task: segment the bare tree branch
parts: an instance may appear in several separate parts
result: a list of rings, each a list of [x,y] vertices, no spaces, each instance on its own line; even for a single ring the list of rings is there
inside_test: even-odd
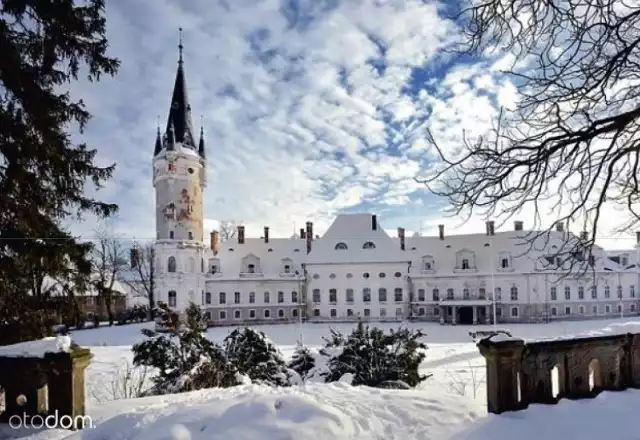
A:
[[[475,214],[503,222],[529,208],[534,212],[534,228],[540,226],[542,217],[553,213],[555,220],[564,224],[580,221],[580,231],[587,231],[587,236],[566,235],[567,242],[561,245],[552,236],[553,224],[540,232],[531,232],[527,238],[528,245],[541,246],[544,233],[557,248],[550,257],[560,257],[560,265],[586,270],[591,256],[599,253],[594,246],[605,205],[624,207],[632,219],[620,228],[619,233],[640,224],[638,177],[640,170],[640,107],[638,82],[640,78],[640,4],[615,0],[574,0],[567,2],[516,0],[478,0],[455,17],[462,27],[463,38],[458,50],[463,53],[482,56],[508,53],[514,56],[514,62],[504,74],[518,86],[519,98],[516,109],[509,112],[501,110],[495,124],[486,137],[471,142],[465,135],[461,151],[455,155],[447,154],[430,132],[426,133],[443,165],[422,181],[435,194],[446,198],[451,203],[451,215],[470,217]],[[545,205],[552,205],[549,213],[540,212]]]
[[[237,234],[237,227],[243,223],[241,221],[233,220],[223,220],[220,221],[218,230],[219,232],[220,241],[223,242],[236,238]]]

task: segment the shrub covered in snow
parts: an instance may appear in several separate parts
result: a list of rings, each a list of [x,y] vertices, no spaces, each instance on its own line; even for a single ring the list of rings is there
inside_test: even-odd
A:
[[[163,394],[187,391],[204,388],[233,386],[243,382],[235,367],[229,362],[223,349],[208,339],[204,333],[206,329],[201,311],[197,305],[192,304],[187,308],[185,322],[181,323],[178,315],[163,304],[158,306],[157,315],[168,332],[162,333],[143,328],[142,332],[148,339],[133,345],[134,365],[152,367],[159,373],[153,378],[154,387],[146,394]]]
[[[293,370],[289,368],[282,354],[277,347],[263,332],[246,327],[241,329],[236,329],[227,336],[224,341],[224,346],[227,358],[237,369],[239,373],[251,379],[250,381],[273,386],[287,386],[301,382],[299,375]]]
[[[359,321],[357,328],[347,337],[334,330],[329,338],[325,339],[326,343],[315,360],[315,365],[304,378],[312,380],[322,379],[327,382],[345,381],[347,376],[352,385],[362,385],[385,388],[405,388],[414,387],[427,378],[419,374],[419,366],[425,356],[424,351],[427,347],[420,340],[424,335],[422,331],[405,329],[391,330],[387,333],[376,327],[371,328]]]

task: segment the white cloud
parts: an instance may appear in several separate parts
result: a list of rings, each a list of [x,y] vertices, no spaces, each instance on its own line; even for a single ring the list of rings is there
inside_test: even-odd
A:
[[[317,0],[297,1],[297,11],[286,11],[277,0],[191,1],[185,4],[163,0],[142,0],[135,2],[108,3],[108,34],[112,54],[123,61],[119,76],[99,83],[77,87],[95,117],[85,137],[99,152],[100,162],[118,162],[117,174],[100,196],[120,204],[119,228],[125,235],[151,239],[155,236],[154,197],[150,173],[157,117],[164,128],[177,62],[177,27],[183,26],[187,82],[196,126],[202,113],[207,140],[208,186],[205,191],[205,230],[210,231],[220,219],[244,220],[249,235],[261,235],[263,225],[270,225],[273,236],[288,236],[310,219],[320,234],[336,213],[372,201],[392,221],[403,219],[406,228],[418,231],[420,222],[430,225],[440,221],[442,202],[408,197],[423,188],[412,180],[432,159],[424,134],[428,125],[446,149],[453,151],[460,142],[463,128],[472,136],[485,131],[497,113],[492,96],[503,106],[514,105],[516,89],[496,74],[507,58],[490,65],[456,65],[443,73],[440,48],[456,36],[450,23],[438,15],[435,3],[426,4],[420,0],[354,1],[333,2]],[[411,85],[415,69],[425,68],[425,89],[413,97],[406,90]],[[480,220],[464,226],[477,232],[484,230]],[[85,231],[89,224],[77,228]]]

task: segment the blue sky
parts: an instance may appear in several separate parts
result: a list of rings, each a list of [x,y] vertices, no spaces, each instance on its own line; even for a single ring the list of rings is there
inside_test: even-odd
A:
[[[119,235],[142,240],[155,237],[154,194],[151,179],[151,161],[157,124],[165,125],[177,64],[178,27],[183,27],[185,70],[196,130],[202,117],[207,142],[208,186],[205,191],[205,229],[212,230],[220,219],[242,220],[251,236],[259,236],[264,225],[271,227],[273,236],[288,236],[311,220],[321,233],[338,212],[378,212],[386,229],[404,228],[435,235],[438,223],[446,223],[448,231],[482,232],[484,219],[476,218],[461,226],[461,221],[443,216],[446,201],[435,198],[412,179],[432,165],[434,159],[424,132],[430,126],[442,147],[450,151],[460,144],[463,129],[472,137],[486,132],[500,105],[512,107],[517,99],[516,87],[498,72],[512,59],[507,55],[487,60],[456,60],[443,50],[457,37],[455,26],[443,17],[436,2],[412,0],[183,0],[110,0],[107,5],[108,37],[112,54],[123,62],[118,77],[76,87],[94,117],[82,138],[99,151],[99,163],[117,162],[115,177],[99,194],[100,198],[120,204],[120,214],[109,224]],[[92,220],[72,227],[81,234],[91,234]]]

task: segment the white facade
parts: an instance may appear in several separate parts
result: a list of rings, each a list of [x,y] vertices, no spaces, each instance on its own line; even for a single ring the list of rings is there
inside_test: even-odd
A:
[[[571,276],[568,265],[549,258],[563,249],[563,244],[578,238],[559,227],[547,240],[535,240],[532,250],[522,246],[533,232],[524,230],[522,222],[516,222],[513,231],[494,232],[493,222],[488,222],[485,234],[448,236],[441,225],[439,237],[404,237],[404,230],[398,228],[398,237],[390,238],[373,214],[339,215],[322,237],[314,237],[312,222],[291,238],[271,238],[267,227],[262,238],[247,238],[241,225],[236,240],[219,243],[217,232],[212,233],[210,243],[205,244],[203,234],[203,202],[205,183],[204,142],[201,135],[199,150],[194,148],[190,126],[190,112],[180,64],[174,97],[168,128],[163,143],[158,135],[153,159],[157,231],[156,254],[157,282],[156,300],[182,311],[191,301],[207,310],[211,324],[218,325],[264,322],[288,322],[306,318],[313,321],[384,320],[416,319],[450,323],[493,323],[494,307],[498,322],[538,322],[559,319],[580,319],[637,314],[639,309],[640,281],[638,249],[609,253],[596,248],[595,257],[582,277]],[[182,129],[176,137],[172,131],[172,117]]]

